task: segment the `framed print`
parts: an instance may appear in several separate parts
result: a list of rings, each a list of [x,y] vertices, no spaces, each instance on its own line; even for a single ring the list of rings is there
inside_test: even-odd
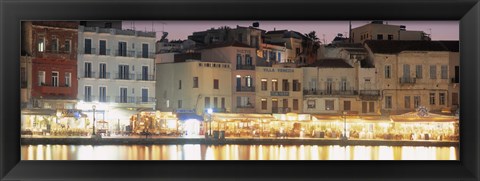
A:
[[[1,178],[7,180],[61,179],[83,180],[98,179],[256,180],[260,179],[293,180],[478,180],[478,81],[478,1],[390,2],[238,1],[118,1],[117,2],[103,1],[82,2],[76,1],[10,1],[2,2],[1,101]]]

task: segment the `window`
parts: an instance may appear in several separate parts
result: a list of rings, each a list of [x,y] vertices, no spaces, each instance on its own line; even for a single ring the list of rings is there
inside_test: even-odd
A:
[[[99,40],[99,55],[106,55],[106,40]]]
[[[183,81],[179,80],[179,89],[182,89],[182,82]]]
[[[119,102],[122,103],[127,103],[127,88],[120,88],[120,95],[119,99],[120,97]]]
[[[289,83],[287,79],[283,79],[282,82],[282,91],[289,91]]]
[[[91,78],[92,76],[92,74],[91,67],[92,69],[91,62],[85,62],[84,65],[84,77],[87,78]]]
[[[445,93],[439,93],[439,105],[445,105]]]
[[[127,56],[127,46],[126,42],[118,42],[118,50],[117,55],[120,56]]]
[[[448,69],[447,65],[441,65],[441,79],[448,79]]]
[[[148,58],[149,51],[148,50],[148,44],[143,43],[142,46],[142,58]]]
[[[38,74],[38,86],[42,86],[45,85],[45,71],[39,71]]]
[[[178,100],[178,108],[181,109],[182,107],[182,100]]]
[[[333,88],[333,82],[332,78],[327,78],[326,87],[326,94],[332,94]]]
[[[141,100],[142,98],[141,102],[148,102],[148,89],[144,88],[142,88],[141,91],[141,96],[142,94]]]
[[[283,105],[281,105],[285,108],[288,108],[288,99],[283,99]]]
[[[419,107],[421,103],[421,99],[420,96],[414,96],[414,107],[415,109]]]
[[[369,102],[369,112],[372,113],[374,112],[374,102]]]
[[[293,99],[293,110],[295,110],[295,111],[299,109],[299,104],[298,99]]]
[[[282,53],[278,52],[278,56],[277,59],[278,57],[278,62],[281,62],[281,54]]]
[[[239,36],[237,38],[239,39],[236,39],[240,42],[242,42],[243,38],[242,37],[242,33],[240,33],[236,36]]]
[[[247,54],[246,56],[245,54],[245,64],[250,66],[253,65],[252,61],[252,57],[251,56]]]
[[[334,110],[334,100],[325,100],[325,110]]]
[[[430,65],[430,79],[436,79],[436,65]]]
[[[267,91],[267,79],[261,79],[261,90],[263,91]]]
[[[391,79],[391,66],[390,65],[386,65],[385,68],[385,78],[389,79],[390,77]]]
[[[388,109],[392,109],[392,96],[386,96],[385,99],[385,108]]]
[[[84,53],[87,54],[92,54],[92,48],[91,39],[85,39],[84,42]]]
[[[59,45],[59,41],[56,36],[52,36],[52,40],[51,47],[52,52],[58,52],[59,48],[58,43]]]
[[[367,113],[368,107],[368,102],[364,102],[366,101],[362,102],[362,113]]]
[[[242,64],[242,58],[241,54],[237,54],[237,63],[236,61],[237,66],[243,65]]]
[[[71,82],[72,74],[70,72],[66,72],[65,75],[65,87],[71,87]]]
[[[406,105],[404,105],[406,109],[410,109],[410,96],[405,96],[404,99],[404,104]]]
[[[106,95],[106,87],[100,86],[99,89],[99,102],[107,102]]]
[[[51,82],[51,86],[56,87],[60,86],[59,85],[59,79],[58,81],[59,77],[59,72],[57,71],[53,71],[52,73]]]
[[[307,103],[307,108],[310,109],[315,109],[316,107],[316,101],[314,100],[308,100]]]
[[[45,50],[45,41],[43,36],[39,36],[41,37],[38,37],[37,42],[37,51],[40,52],[44,52]]]
[[[93,101],[91,99],[91,86],[85,86],[84,89],[84,100],[85,102],[89,102]]]
[[[105,79],[106,78],[107,78],[106,68],[106,64],[104,63],[99,63],[99,78]]]
[[[67,52],[71,52],[71,40],[67,39],[66,39],[64,43],[65,47],[64,45],[64,51]]]
[[[278,91],[278,84],[277,79],[272,79],[272,91]]]
[[[383,40],[383,34],[377,34],[377,40]]]
[[[119,65],[119,79],[123,79],[126,80],[130,79],[129,69],[129,65]]]
[[[214,84],[213,87],[215,89],[219,89],[219,80],[217,79],[212,80],[214,81],[213,84]]]
[[[459,98],[458,97],[458,93],[452,93],[452,105],[454,105],[458,106],[459,104],[458,100]]]
[[[293,91],[300,91],[301,83],[297,80],[293,80]]]
[[[218,98],[216,97],[214,97],[214,102],[213,100],[214,104],[214,108],[218,108]]]
[[[149,80],[148,66],[142,66],[142,72],[141,76],[142,74],[141,80]],[[152,76],[150,80],[153,80],[153,78]]]
[[[344,101],[344,106],[343,110],[348,111],[352,110],[351,109],[351,101]]]
[[[252,78],[251,76],[245,76],[245,79],[246,83],[245,81],[246,86],[250,88],[251,87],[253,87],[253,83]]]
[[[223,96],[221,99],[221,108],[224,109],[225,109],[225,99]]]
[[[388,36],[388,40],[393,40],[393,35],[389,34]]]
[[[342,92],[343,90],[343,92],[347,90],[347,82],[346,78],[342,78],[340,84],[340,88]]]
[[[430,105],[435,105],[435,93],[431,93],[429,94],[430,96]]]
[[[408,64],[404,64],[403,67],[403,77],[408,78],[410,77],[410,65]]]
[[[198,81],[198,77],[193,77],[193,88],[198,88],[199,86]]]
[[[416,78],[418,79],[422,79],[423,77],[423,69],[422,65],[416,65]]]
[[[204,99],[205,103],[204,104],[206,109],[211,108],[210,105],[210,97],[205,97],[205,101]]]
[[[267,108],[267,100],[265,99],[261,99],[261,108],[262,110],[266,110]]]

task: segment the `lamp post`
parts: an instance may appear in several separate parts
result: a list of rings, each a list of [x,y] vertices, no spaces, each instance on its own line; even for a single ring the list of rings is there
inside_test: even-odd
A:
[[[345,111],[343,111],[344,125],[344,132],[343,139],[345,140],[349,139],[347,137],[347,129],[346,116],[347,112]]]
[[[95,132],[95,114],[96,106],[94,105],[92,105],[93,113],[93,131],[92,135],[96,135]]]
[[[208,116],[209,120],[209,131],[208,135],[211,136],[212,132],[212,115],[213,111],[210,107],[207,111]]]

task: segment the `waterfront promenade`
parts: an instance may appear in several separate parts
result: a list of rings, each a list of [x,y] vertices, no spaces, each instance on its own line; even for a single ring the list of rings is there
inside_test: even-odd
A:
[[[22,136],[21,141],[21,145],[37,145],[41,144],[60,145],[166,145],[196,144],[219,145],[227,144],[250,145],[338,145],[361,146],[459,146],[459,141],[446,141],[424,140],[384,140],[378,139],[366,140],[352,139],[346,140],[323,138],[264,138],[260,137],[242,138],[232,138],[228,137],[224,139],[207,139],[203,136],[187,137],[148,136],[147,138],[144,136],[112,136],[99,138],[83,137],[39,136]]]

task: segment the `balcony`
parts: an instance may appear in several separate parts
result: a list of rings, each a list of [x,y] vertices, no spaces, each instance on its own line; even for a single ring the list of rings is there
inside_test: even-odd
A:
[[[139,103],[154,103],[156,101],[155,98],[156,97],[136,97],[136,102]]]
[[[155,58],[155,54],[151,52],[148,52],[144,54],[143,51],[138,51],[136,57],[139,58]]]
[[[236,70],[255,70],[255,65],[241,65],[237,64],[236,66]]]
[[[54,86],[43,84],[45,85],[43,85],[39,87],[39,91],[44,94],[62,94],[66,95],[68,94],[72,94],[72,89],[71,87],[63,86]]]
[[[249,104],[245,105],[237,105],[236,108],[245,109],[250,109],[254,108],[254,105],[252,104]]]
[[[135,51],[131,50],[127,51],[125,51],[118,49],[115,54],[115,56],[128,57],[134,57],[136,56]]]
[[[315,90],[304,90],[303,93],[305,95],[357,95],[358,93],[357,91],[353,90],[317,90],[313,89]]]
[[[403,77],[399,78],[399,83],[402,84],[415,84],[416,82],[416,78],[406,77]]]
[[[98,55],[103,56],[111,56],[111,54],[110,49],[103,49],[105,50],[100,49],[98,53]]]
[[[380,90],[361,90],[360,89],[359,94],[360,99],[365,100],[378,100],[380,97]]]
[[[226,112],[226,108],[212,108],[212,112],[217,113],[225,113]]]
[[[105,102],[103,103],[107,102],[110,102],[110,96],[99,96],[98,98],[98,102]]]
[[[136,80],[147,81],[154,81],[154,77],[153,75],[137,74],[136,76]]]
[[[451,83],[459,83],[459,78],[457,77],[453,77],[455,78],[451,78]]]
[[[95,100],[95,96],[90,96],[92,95],[88,96],[84,96],[84,97],[83,101],[86,102],[91,102]]]
[[[110,72],[100,72],[98,78],[101,79],[110,79]]]
[[[95,78],[96,76],[95,77],[96,73],[97,72],[93,72],[91,71],[89,72],[84,72],[83,76],[81,77],[84,78]]]
[[[88,49],[86,48],[82,51],[80,52],[83,52],[85,54],[96,55],[96,50],[97,49],[93,48]]]
[[[116,96],[115,102],[118,103],[135,103],[135,97],[131,96]]]
[[[255,92],[255,87],[253,86],[249,87],[245,86],[238,87],[237,85],[236,90],[238,92]]]
[[[287,107],[272,107],[272,113],[278,113],[283,114],[291,112],[291,108]]]
[[[117,72],[115,74],[115,78],[113,79],[122,80],[135,80],[135,74],[121,74]]]
[[[96,48],[92,48],[88,49],[84,49],[79,52],[87,55],[94,55],[107,56],[111,56],[111,52],[110,49],[98,49],[98,50]]]
[[[289,96],[289,92],[287,91],[271,91],[270,94],[272,96]]]

